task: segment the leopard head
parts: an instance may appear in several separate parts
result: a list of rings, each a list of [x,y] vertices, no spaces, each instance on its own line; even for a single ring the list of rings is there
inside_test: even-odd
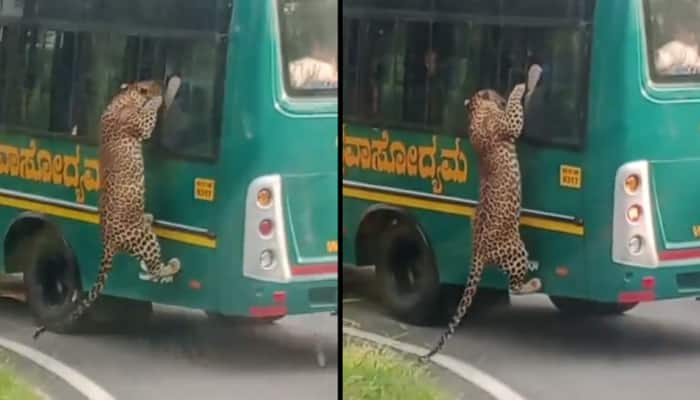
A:
[[[476,110],[486,105],[494,105],[503,110],[505,110],[506,100],[499,94],[495,90],[489,89],[478,90],[471,98],[468,98],[465,102],[465,106],[469,115],[471,115]]]
[[[118,93],[113,97],[102,116],[102,133],[103,139],[108,139],[114,136],[124,137],[125,134],[140,141],[149,139],[155,127],[159,111],[163,103],[163,92],[161,83],[157,81],[142,81],[122,84]]]

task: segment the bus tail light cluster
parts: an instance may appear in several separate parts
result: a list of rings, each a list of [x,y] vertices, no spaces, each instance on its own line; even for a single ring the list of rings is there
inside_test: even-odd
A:
[[[277,282],[288,282],[291,278],[291,270],[287,259],[286,236],[284,226],[284,217],[282,205],[282,184],[280,175],[271,175],[257,178],[249,186],[247,195],[245,215],[243,262],[244,275],[254,279]]]
[[[651,209],[651,191],[649,185],[649,163],[645,161],[635,161],[624,164],[618,169],[615,180],[613,224],[612,257],[614,262],[627,265],[654,267],[658,266],[658,261]]]

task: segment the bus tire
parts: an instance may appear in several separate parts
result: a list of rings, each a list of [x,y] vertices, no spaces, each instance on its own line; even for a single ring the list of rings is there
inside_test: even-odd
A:
[[[226,325],[231,326],[240,326],[263,325],[268,325],[280,320],[284,316],[275,317],[271,317],[257,318],[242,316],[232,316],[226,315],[216,312],[209,311],[205,311],[206,315],[213,321],[217,323]]]
[[[66,317],[77,308],[78,302],[72,299],[73,295],[77,290],[78,296],[82,296],[80,273],[72,249],[59,237],[47,237],[48,230],[43,229],[36,235],[26,240],[32,240],[31,252],[23,272],[23,277],[29,309],[35,321],[49,330],[58,333],[77,333],[87,327],[88,315],[74,322],[67,322]]]
[[[639,303],[623,303],[601,302],[579,299],[555,296],[549,296],[550,300],[559,311],[566,314],[577,315],[589,315],[593,316],[614,315],[621,315],[637,306]]]
[[[395,215],[380,235],[377,243],[375,263],[378,291],[382,303],[395,318],[410,324],[422,326],[436,324],[442,319],[440,310],[441,290],[438,273],[432,250],[418,226],[407,218]]]

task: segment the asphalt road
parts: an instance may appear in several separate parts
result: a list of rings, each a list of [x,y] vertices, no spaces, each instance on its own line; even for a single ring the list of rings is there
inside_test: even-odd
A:
[[[304,399],[336,399],[338,390],[338,356],[337,318],[327,314],[285,318],[269,326],[229,328],[212,322],[202,313],[167,307],[157,307],[153,320],[149,325],[129,331],[75,336],[46,333],[35,344],[31,337],[35,327],[25,305],[14,300],[0,299],[0,335],[35,348],[76,369],[111,393],[118,400],[187,400],[204,398],[212,400],[225,399]],[[316,348],[319,343],[324,350],[327,366],[321,369],[317,363]]]
[[[530,400],[595,400],[696,399],[700,390],[700,301],[685,299],[641,304],[623,316],[600,318],[578,319],[562,317],[543,295],[513,297],[511,306],[499,306],[466,319],[445,349],[445,353],[465,361],[497,378]],[[369,283],[362,283],[344,291],[343,320],[361,329],[390,336],[415,345],[430,347],[442,331],[444,327],[424,328],[401,324],[383,314],[380,306],[358,288],[368,288]],[[358,302],[347,302],[347,299],[362,299]]]

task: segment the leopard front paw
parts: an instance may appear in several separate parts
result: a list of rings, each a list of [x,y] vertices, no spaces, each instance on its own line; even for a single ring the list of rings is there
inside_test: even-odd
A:
[[[524,95],[527,89],[525,83],[520,83],[515,86],[511,94],[511,98],[514,99],[521,99]]]

